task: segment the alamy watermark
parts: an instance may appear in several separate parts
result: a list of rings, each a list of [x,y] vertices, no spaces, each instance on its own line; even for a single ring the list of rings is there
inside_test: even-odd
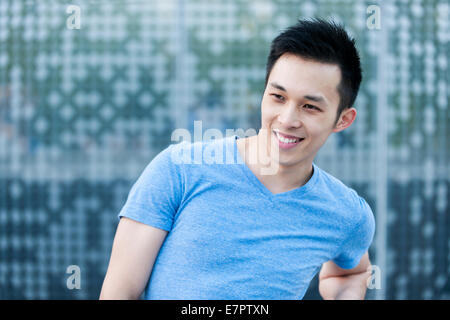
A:
[[[260,168],[261,175],[273,175],[277,173],[279,168],[279,147],[277,142],[271,129],[261,128],[258,133],[255,129],[249,129],[245,131],[242,129],[226,129],[225,137],[230,137],[236,135],[241,136],[255,136],[256,143],[250,146],[248,152],[248,159],[246,156],[246,147],[242,151],[242,155],[238,150],[236,155],[233,143],[231,149],[227,149],[224,155],[223,144],[215,143],[208,143],[204,145],[196,142],[216,140],[224,138],[224,136],[220,130],[211,128],[202,133],[202,121],[194,121],[194,138],[187,129],[175,129],[171,136],[171,141],[179,143],[178,147],[172,149],[171,155],[171,159],[174,164],[243,164],[246,158],[248,164],[257,164]]]
[[[373,29],[380,30],[381,28],[381,10],[379,6],[377,5],[371,5],[367,7],[366,12],[369,15],[366,20],[366,25],[369,30],[375,30]]]
[[[77,289],[81,289],[81,270],[79,266],[77,265],[69,265],[66,270],[66,273],[71,275],[67,278],[66,285],[69,290]]]
[[[66,18],[66,27],[69,29],[81,29],[81,8],[79,5],[75,5],[71,4],[66,7],[66,13],[70,15]],[[366,19],[366,25],[369,30],[375,30],[373,29],[379,30],[381,27],[381,10],[378,5],[372,4],[374,5],[369,5],[366,9],[366,14],[369,15]]]
[[[67,29],[80,29],[81,27],[81,10],[80,6],[76,5],[68,5],[66,9],[66,13],[70,15],[66,18],[66,25]]]
[[[367,272],[371,274],[371,275],[367,280],[367,288],[370,289],[381,289],[381,270],[379,266],[375,265],[372,265],[367,268]]]

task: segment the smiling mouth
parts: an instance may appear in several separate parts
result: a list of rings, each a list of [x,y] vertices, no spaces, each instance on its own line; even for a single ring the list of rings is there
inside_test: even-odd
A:
[[[280,134],[275,131],[273,131],[274,134],[277,139],[278,143],[281,148],[286,149],[291,148],[297,145],[302,141],[305,139],[303,138],[286,138],[284,137]]]

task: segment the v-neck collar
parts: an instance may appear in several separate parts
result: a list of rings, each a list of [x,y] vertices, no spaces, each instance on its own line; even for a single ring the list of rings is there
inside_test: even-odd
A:
[[[316,165],[312,162],[313,170],[313,174],[309,180],[303,185],[294,189],[280,193],[275,194],[270,191],[257,177],[250,169],[242,158],[239,151],[237,147],[237,140],[240,136],[234,135],[230,137],[229,141],[233,144],[233,148],[231,148],[236,156],[236,159],[243,172],[251,184],[252,184],[266,197],[272,199],[277,199],[287,197],[298,197],[305,194],[313,188],[316,183],[318,179],[319,171]]]

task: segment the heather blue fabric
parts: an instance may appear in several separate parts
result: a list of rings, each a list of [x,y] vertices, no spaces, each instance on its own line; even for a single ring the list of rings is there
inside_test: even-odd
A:
[[[239,136],[231,136],[226,138],[203,142],[171,144],[151,161],[130,191],[127,201],[119,214],[149,225],[169,231],[157,257],[144,295],[145,299],[287,299],[302,299],[312,279],[323,263],[332,260],[342,268],[354,268],[372,243],[376,223],[368,203],[352,189],[313,164],[314,174],[304,186],[279,194],[273,194],[264,186],[243,161],[237,149],[236,140]],[[201,159],[189,153],[196,150],[211,155],[221,155],[224,163],[211,163],[211,158],[206,156]],[[182,162],[179,154],[185,154]]]

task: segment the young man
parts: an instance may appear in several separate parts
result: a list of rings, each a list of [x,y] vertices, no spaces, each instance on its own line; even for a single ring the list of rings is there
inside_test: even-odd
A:
[[[368,250],[373,238],[375,225],[373,214],[366,201],[353,190],[315,165],[313,159],[330,134],[341,131],[350,126],[356,117],[356,110],[352,107],[362,78],[359,57],[353,41],[341,26],[317,19],[298,22],[274,39],[268,59],[265,89],[261,105],[262,127],[257,135],[240,139],[236,136],[204,142],[172,144],[152,160],[133,187],[121,212],[108,269],[100,295],[100,299],[138,299],[145,288],[145,299],[302,299],[311,280],[319,270],[319,291],[324,299],[364,299],[370,264]],[[227,164],[182,162],[175,155],[183,151],[203,151],[212,149],[224,151],[227,157],[236,157],[238,163]],[[250,161],[262,149],[269,161]],[[263,174],[263,169],[273,168],[274,162],[276,170]]]

